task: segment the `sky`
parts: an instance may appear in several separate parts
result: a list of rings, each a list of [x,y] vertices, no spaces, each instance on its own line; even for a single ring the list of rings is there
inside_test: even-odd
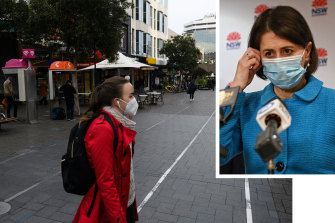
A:
[[[209,14],[216,14],[216,0],[168,0],[168,27],[174,31],[179,34],[183,34],[183,25],[194,20],[203,18],[204,15]]]

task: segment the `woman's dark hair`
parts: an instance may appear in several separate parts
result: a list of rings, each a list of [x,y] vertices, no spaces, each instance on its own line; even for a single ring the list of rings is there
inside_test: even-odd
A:
[[[308,67],[305,75],[309,76],[317,70],[318,66],[318,58],[317,49],[315,45],[311,31],[307,23],[303,17],[298,11],[291,7],[287,6],[277,6],[277,7],[268,9],[261,14],[256,20],[252,28],[250,33],[248,46],[256,49],[260,51],[260,45],[261,37],[266,33],[272,31],[276,35],[292,42],[305,48],[307,46],[308,42],[312,42],[312,46],[310,54],[310,60],[309,62],[310,66]],[[255,74],[259,77],[263,79],[267,79],[263,72],[263,69],[261,69]]]
[[[120,98],[122,97],[123,89],[123,85],[127,83],[129,83],[129,81],[123,77],[115,76],[105,80],[104,82],[95,88],[91,95],[89,105],[89,109],[85,112],[83,118],[82,116],[81,122],[84,122],[89,120],[93,117],[97,117],[104,106],[111,106],[114,99],[116,98]]]

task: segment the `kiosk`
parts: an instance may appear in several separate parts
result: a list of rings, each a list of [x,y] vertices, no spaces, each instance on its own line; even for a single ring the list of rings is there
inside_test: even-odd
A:
[[[67,80],[72,80],[72,84],[74,88],[78,91],[77,80],[77,70],[71,62],[67,61],[56,61],[51,64],[48,75],[49,87],[50,109],[50,117],[52,117],[52,111],[54,107],[56,107],[60,106],[62,100],[62,96],[59,91],[59,88],[63,85],[64,85]],[[79,106],[78,95],[75,95],[75,103],[74,114],[76,115],[80,115],[80,110]]]
[[[38,117],[37,113],[36,104],[37,99],[36,88],[36,75],[30,62],[28,59],[12,59],[7,61],[5,65],[6,66],[2,68],[4,75],[13,77],[13,84],[14,92],[16,92],[16,100],[21,102],[25,102],[26,106],[27,122],[29,123],[33,123],[37,122],[37,117]]]
[[[18,100],[22,102],[26,101],[25,78],[24,74],[24,70],[28,67],[27,61],[23,59],[12,59],[8,61],[7,61],[5,65],[5,67],[2,67],[3,73],[7,76],[5,77],[12,76],[13,78],[13,85],[14,89],[18,94]]]

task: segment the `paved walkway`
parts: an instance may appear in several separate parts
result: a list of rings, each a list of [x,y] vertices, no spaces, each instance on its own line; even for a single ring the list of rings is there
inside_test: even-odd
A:
[[[137,131],[134,164],[135,180],[140,222],[146,223],[171,222],[187,223],[192,222],[206,223],[215,222],[247,222],[247,208],[250,212],[253,222],[292,222],[292,181],[288,179],[248,179],[215,179],[215,95],[213,91],[196,91],[194,102],[189,102],[186,93],[165,94],[165,104],[152,105],[140,110],[134,119],[137,123],[136,127]],[[60,156],[65,153],[69,131],[75,122],[63,121],[55,121],[48,119],[48,106],[39,106],[40,124],[29,125],[21,121],[4,125],[0,131],[0,201],[8,202],[12,207],[8,213],[0,216],[0,222],[7,223],[32,222],[36,223],[59,222],[71,222],[82,197],[65,193],[62,187],[60,172]],[[246,192],[250,194],[250,203],[246,201]],[[19,116],[24,114],[22,106]],[[249,191],[246,186],[249,182]]]

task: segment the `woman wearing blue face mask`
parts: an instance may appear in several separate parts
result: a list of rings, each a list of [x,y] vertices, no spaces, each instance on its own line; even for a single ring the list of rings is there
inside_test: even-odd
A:
[[[275,174],[322,173],[335,173],[335,91],[324,87],[322,82],[313,76],[318,66],[318,57],[312,34],[303,16],[293,8],[286,6],[280,6],[264,11],[255,22],[250,33],[249,42],[249,47],[239,61],[234,79],[228,86],[233,87],[239,86],[240,90],[234,111],[228,123],[220,129],[220,145],[228,150],[226,157],[220,159],[220,165],[224,166],[235,157],[243,153],[246,173],[266,174],[268,164],[263,162],[261,158],[255,150],[256,138],[262,131],[256,121],[257,112],[270,100],[277,97],[284,101],[292,118],[291,127],[279,134],[283,144],[281,153],[274,160]],[[268,79],[272,82],[261,91],[250,93],[242,92],[252,81],[255,75],[263,79]],[[228,113],[228,109],[224,108],[223,112]]]

